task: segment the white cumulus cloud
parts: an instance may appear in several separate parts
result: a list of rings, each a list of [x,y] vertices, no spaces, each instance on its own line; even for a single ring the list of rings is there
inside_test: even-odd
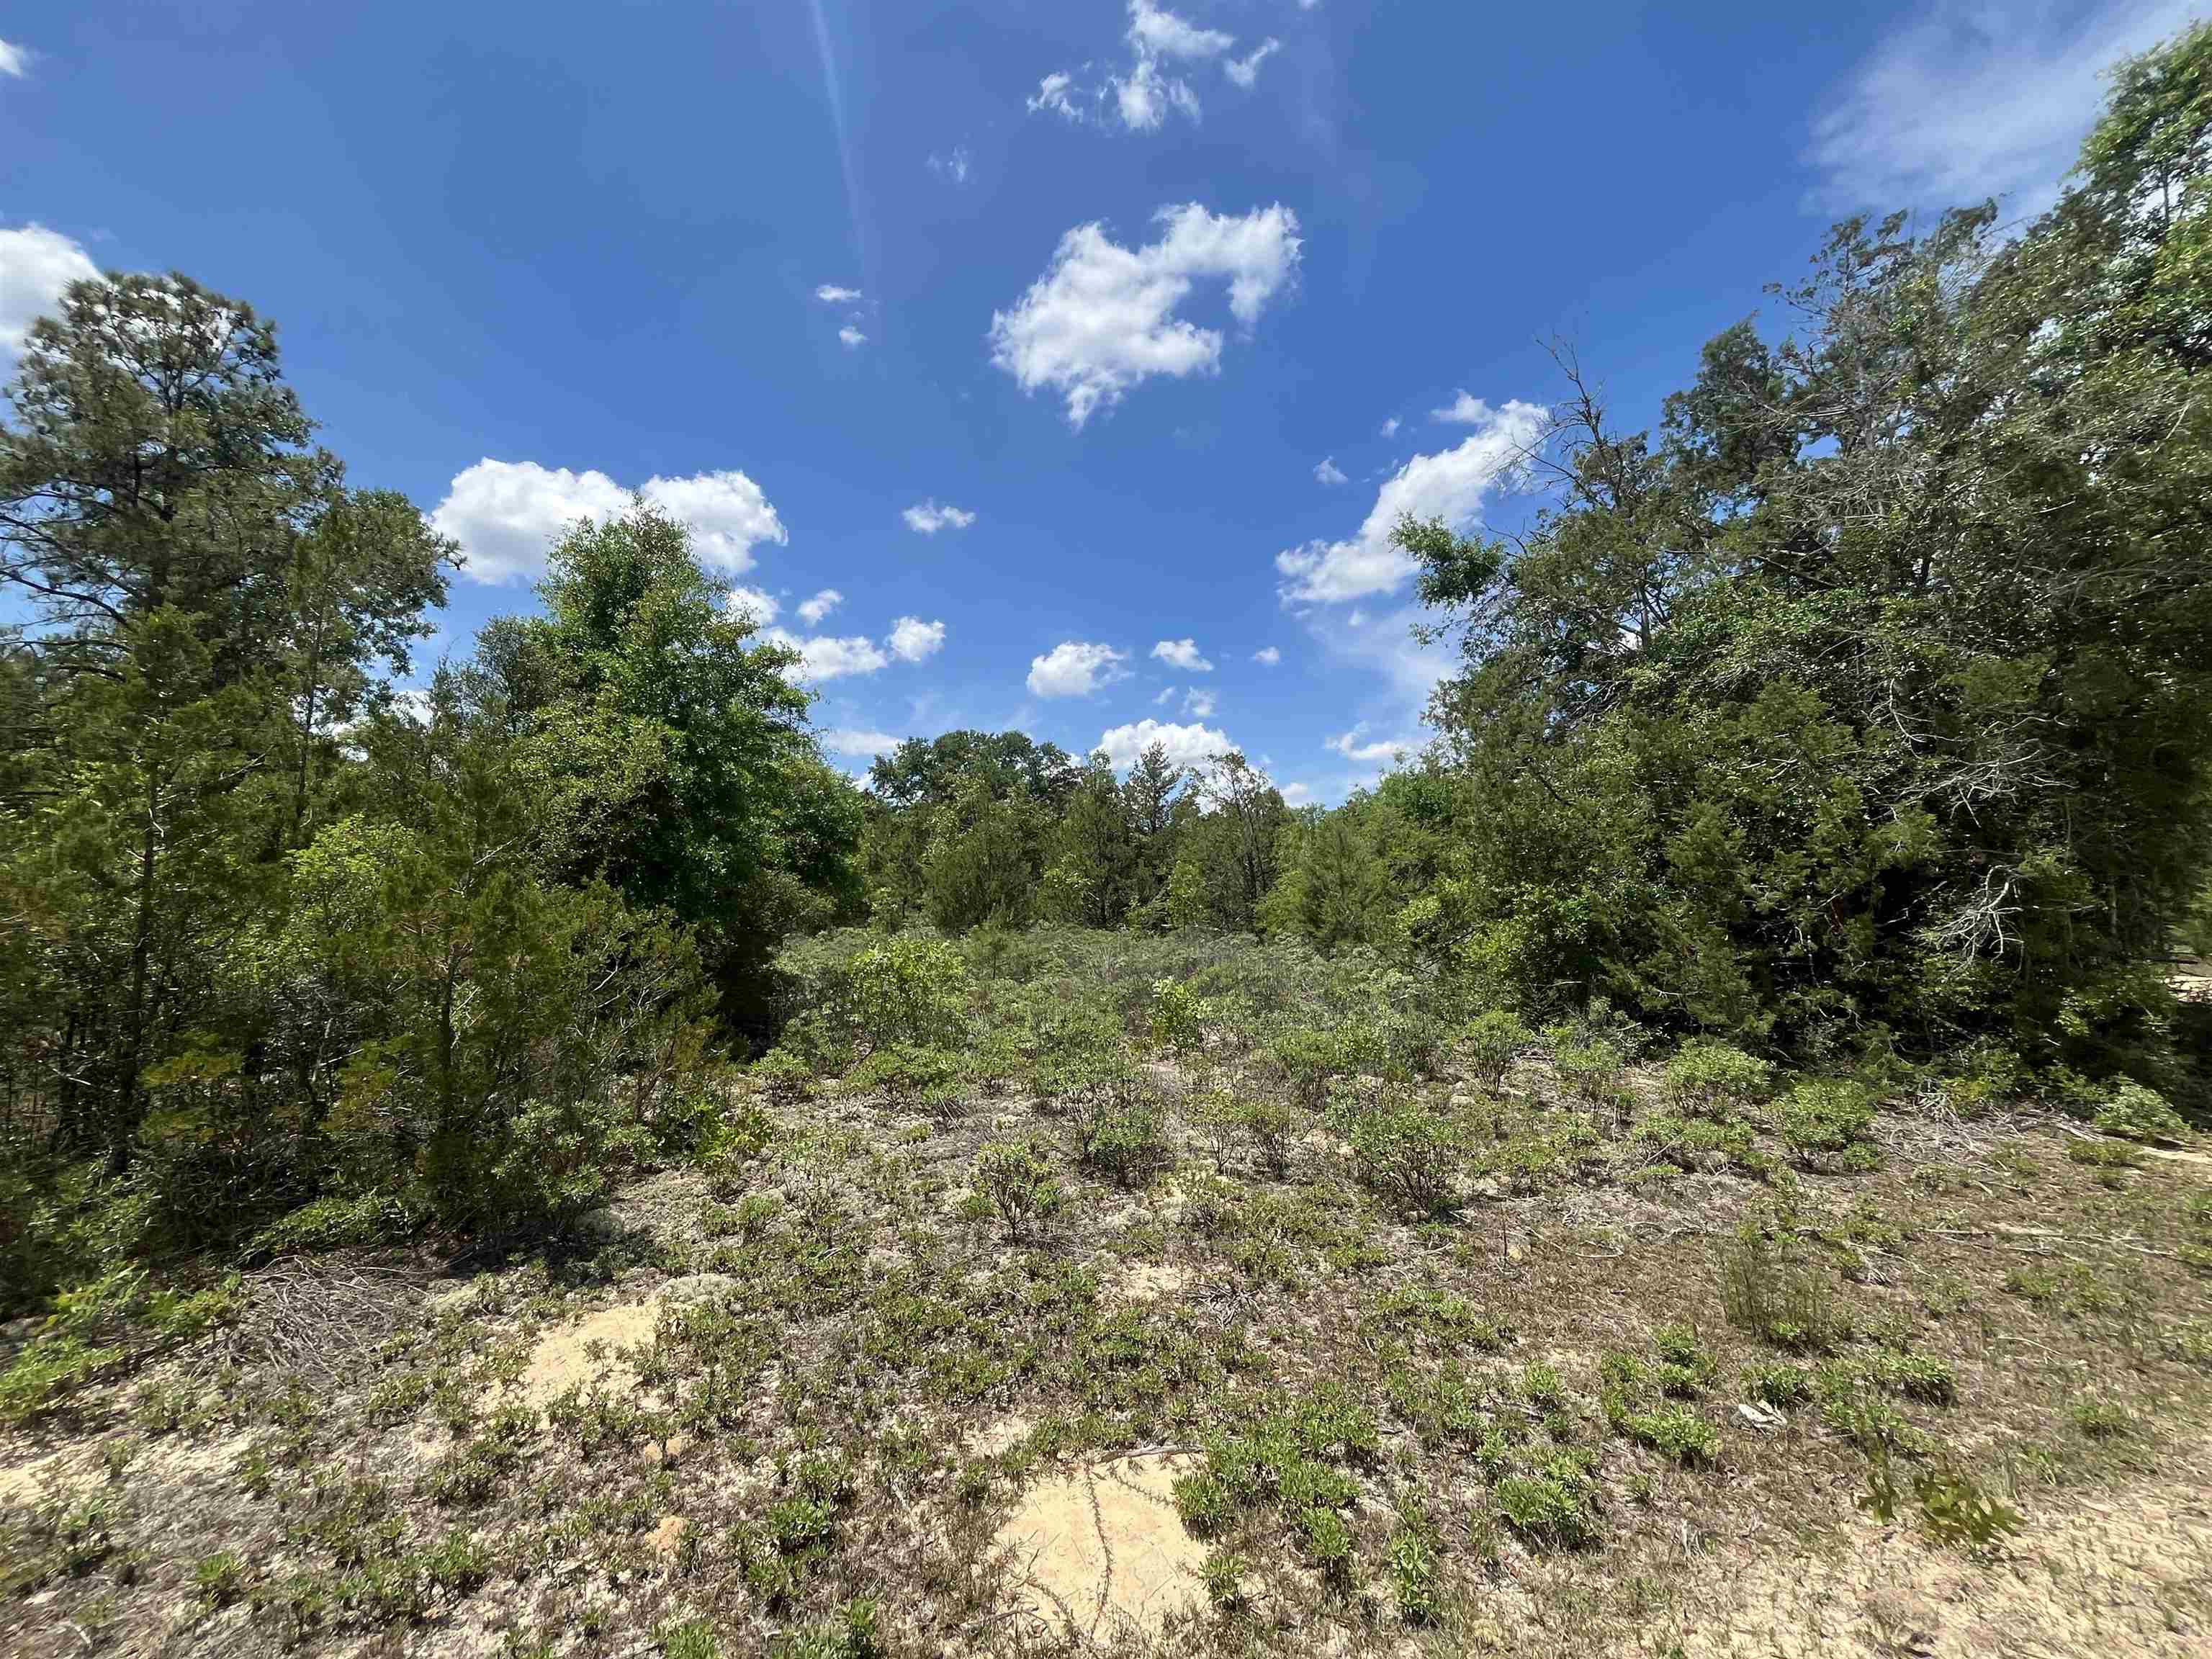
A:
[[[892,654],[907,663],[922,662],[943,647],[946,633],[945,624],[940,620],[924,621],[912,617],[902,616],[896,619],[886,640]]]
[[[866,342],[868,336],[855,325],[848,324],[840,328],[837,337],[848,349],[856,349]]]
[[[1202,118],[1201,100],[1181,69],[1218,62],[1231,83],[1249,90],[1265,59],[1281,49],[1281,42],[1271,37],[1241,58],[1231,55],[1237,37],[1221,30],[1201,26],[1150,0],[1130,0],[1126,41],[1129,55],[1125,67],[1107,70],[1095,86],[1079,88],[1073,73],[1060,70],[1045,76],[1026,103],[1030,112],[1049,112],[1073,124],[1110,126],[1115,120],[1131,132],[1158,131],[1171,110],[1196,123]]]
[[[855,728],[834,728],[820,733],[822,744],[830,753],[850,757],[874,757],[896,749],[902,739],[879,730]]]
[[[1279,204],[1242,216],[1218,216],[1192,204],[1161,210],[1155,221],[1164,228],[1159,240],[1133,250],[1115,243],[1097,222],[1077,227],[1062,236],[1050,266],[1009,312],[994,312],[989,333],[993,362],[1013,376],[1026,392],[1049,386],[1063,395],[1070,423],[1079,429],[1098,407],[1111,405],[1147,377],[1218,372],[1224,336],[1176,314],[1201,278],[1226,283],[1231,314],[1248,330],[1297,273],[1301,246],[1296,215]]]
[[[1484,399],[1475,398],[1462,388],[1451,404],[1431,410],[1431,418],[1440,422],[1480,426],[1488,424],[1495,419],[1495,414]]]
[[[1270,646],[1262,648],[1254,653],[1253,660],[1263,665],[1272,667],[1279,665],[1281,659],[1281,653],[1279,647]]]
[[[811,627],[817,624],[843,602],[844,596],[838,590],[825,588],[818,592],[797,608],[797,614],[802,622]]]
[[[1370,763],[1389,760],[1400,750],[1413,748],[1413,744],[1403,739],[1364,740],[1368,727],[1362,722],[1346,732],[1328,740],[1325,746],[1355,762]]]
[[[64,289],[73,282],[97,278],[100,271],[79,244],[65,235],[34,222],[15,228],[0,228],[0,369],[11,366],[25,347],[32,324],[40,317],[55,313]]]
[[[1216,694],[1210,690],[1194,688],[1184,695],[1184,709],[1187,714],[1201,720],[1213,716],[1218,706]]]
[[[1402,423],[1399,417],[1393,416],[1383,422],[1380,428],[1381,434],[1387,439],[1395,435]]]
[[[1056,71],[1042,77],[1037,93],[1027,100],[1027,107],[1031,113],[1045,111],[1054,112],[1072,122],[1081,122],[1085,113],[1073,101],[1073,76],[1066,71]]]
[[[1112,727],[1103,732],[1093,749],[1103,750],[1116,770],[1127,770],[1155,741],[1164,745],[1170,763],[1179,767],[1202,766],[1215,755],[1228,752],[1237,746],[1224,732],[1195,722],[1186,724],[1167,723],[1147,718],[1136,722]]]
[[[1315,541],[1276,556],[1284,599],[1294,603],[1334,603],[1397,590],[1413,573],[1413,562],[1389,539],[1401,515],[1440,519],[1457,529],[1473,523],[1489,493],[1510,479],[1544,429],[1545,410],[1516,399],[1494,410],[1486,409],[1476,429],[1454,450],[1415,456],[1381,486],[1376,503],[1355,537],[1334,542]]]
[[[1127,675],[1127,654],[1103,643],[1069,641],[1060,643],[1050,652],[1033,659],[1025,682],[1031,694],[1042,697],[1086,696]]]
[[[765,638],[799,653],[799,675],[808,681],[821,682],[848,676],[872,674],[885,667],[890,660],[882,649],[865,635],[799,637],[782,629],[769,629]]]
[[[1937,0],[1884,37],[1814,121],[1807,160],[1822,176],[1816,197],[1831,210],[1942,207],[2017,191],[2015,211],[2034,211],[2047,204],[2104,101],[2104,71],[2118,58],[2142,52],[2185,27],[2203,11],[2202,0],[2092,0],[2087,4],[2029,0],[1996,6],[1980,0]]]
[[[27,75],[31,60],[31,54],[26,47],[0,39],[0,75],[14,78],[21,78]]]
[[[1349,482],[1348,476],[1334,463],[1333,457],[1326,457],[1312,469],[1314,476],[1317,482],[1328,486],[1340,485]]]
[[[603,520],[629,509],[632,493],[598,470],[578,471],[485,458],[457,475],[431,518],[435,529],[458,540],[468,559],[463,574],[478,583],[496,584],[534,576],[543,570],[549,545],[579,520]],[[638,490],[648,502],[691,528],[693,550],[703,565],[734,575],[754,564],[750,549],[763,542],[785,543],[787,533],[759,487],[743,472],[731,470],[676,477],[650,477]]]
[[[774,623],[780,613],[780,601],[773,595],[760,588],[739,586],[732,587],[727,598],[727,608],[732,611],[750,614],[758,624],[764,627]]]
[[[847,305],[859,302],[863,297],[862,292],[855,289],[833,284],[822,284],[815,291],[815,299],[823,303],[836,305]]]
[[[975,522],[976,514],[949,505],[940,505],[933,498],[903,510],[902,517],[910,530],[926,536],[932,536],[946,528],[963,530]]]
[[[1214,665],[1204,657],[1192,638],[1172,641],[1163,640],[1155,644],[1150,653],[1152,657],[1187,672],[1211,672]]]

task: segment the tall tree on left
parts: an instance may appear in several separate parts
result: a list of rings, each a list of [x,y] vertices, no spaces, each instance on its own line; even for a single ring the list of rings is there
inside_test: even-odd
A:
[[[126,1167],[144,1107],[143,1071],[195,1026],[212,981],[210,962],[282,888],[284,851],[302,841],[334,726],[374,692],[368,668],[380,656],[404,669],[407,643],[427,631],[422,611],[442,599],[452,550],[398,497],[348,495],[336,458],[313,443],[313,426],[281,374],[274,330],[248,307],[178,276],[116,275],[76,283],[31,332],[0,428],[0,578],[21,601],[3,641],[11,683],[0,734],[0,909],[23,919],[27,944],[6,957],[4,1092],[10,1129],[65,1151],[104,1150],[111,1170]]]

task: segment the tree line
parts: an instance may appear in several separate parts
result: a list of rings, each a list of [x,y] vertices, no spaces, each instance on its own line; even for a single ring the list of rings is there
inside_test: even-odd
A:
[[[1606,1002],[1631,1018],[1821,1062],[1984,1048],[2182,1091],[2203,1035],[2166,984],[2176,939],[2212,939],[2212,27],[2118,68],[2106,106],[2058,204],[2029,224],[2002,223],[1995,205],[1838,225],[1802,281],[1713,340],[1651,430],[1623,428],[1570,348],[1554,425],[1525,459],[1547,486],[1546,509],[1510,539],[1402,521],[1433,634],[1463,653],[1431,701],[1429,750],[1336,810],[1296,809],[1240,754],[1182,769],[1155,747],[1127,774],[1017,733],[952,732],[878,757],[865,791],[823,762],[792,652],[763,640],[691,555],[687,531],[645,504],[559,539],[532,613],[492,622],[471,654],[403,696],[460,555],[399,495],[352,488],[281,374],[274,330],[249,307],[174,275],[79,282],[27,337],[0,436],[0,1262],[27,1296],[76,1254],[187,1248],[304,1214],[302,1237],[399,1214],[477,1230],[543,1223],[592,1200],[617,1168],[719,1133],[715,1066],[769,1038],[778,942],[832,925],[1218,928],[1367,949],[1531,1017]]]

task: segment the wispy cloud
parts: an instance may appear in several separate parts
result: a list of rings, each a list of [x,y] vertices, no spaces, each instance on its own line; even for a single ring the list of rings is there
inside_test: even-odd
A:
[[[2016,212],[2035,212],[2049,204],[2102,102],[2102,71],[2119,57],[2142,52],[2185,27],[2203,9],[2203,0],[2094,0],[2088,4],[2027,0],[1994,6],[1984,0],[1941,0],[1884,38],[1833,94],[1814,123],[1806,159],[1819,175],[1812,201],[1829,211],[1950,206],[2004,195]]]

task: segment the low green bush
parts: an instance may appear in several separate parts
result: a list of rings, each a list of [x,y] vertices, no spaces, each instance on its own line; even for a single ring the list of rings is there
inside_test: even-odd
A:
[[[1723,1115],[1741,1112],[1766,1097],[1773,1069],[1768,1063],[1724,1042],[1701,1039],[1686,1044],[1667,1062],[1662,1085],[1667,1098],[1678,1110],[1692,1115]]]
[[[1498,1088],[1515,1064],[1535,1045],[1535,1034],[1516,1014],[1506,1010],[1491,1009],[1477,1016],[1460,1030],[1458,1047],[1468,1073],[1489,1088]]]
[[[2132,1140],[2154,1144],[2177,1144],[2188,1139],[2188,1127],[2160,1094],[2137,1081],[2124,1079],[2115,1085],[2106,1103],[2094,1115],[2094,1126],[2102,1132]]]
[[[1353,1119],[1347,1134],[1360,1182],[1400,1209],[1423,1215],[1440,1212],[1451,1206],[1468,1151],[1468,1136],[1462,1126],[1412,1091],[1392,1089]]]
[[[1835,1161],[1848,1168],[1869,1168],[1878,1155],[1867,1137],[1875,1116],[1874,1093],[1863,1085],[1848,1079],[1805,1079],[1796,1084],[1780,1103],[1777,1125],[1784,1140],[1802,1162],[1815,1166]]]

